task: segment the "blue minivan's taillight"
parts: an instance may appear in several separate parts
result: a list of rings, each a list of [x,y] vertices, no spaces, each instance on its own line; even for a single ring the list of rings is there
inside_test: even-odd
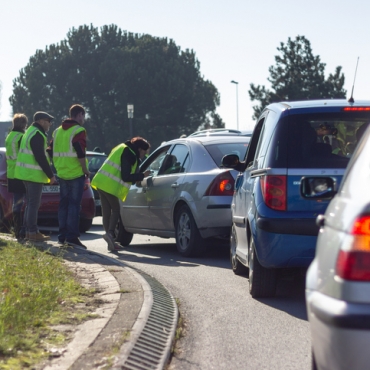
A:
[[[275,210],[286,211],[287,205],[286,207],[287,193],[287,183],[286,176],[280,175],[265,175],[260,178],[261,189],[264,201],[267,206]]]

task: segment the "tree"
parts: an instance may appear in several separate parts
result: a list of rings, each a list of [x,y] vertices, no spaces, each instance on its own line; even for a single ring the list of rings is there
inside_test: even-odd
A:
[[[280,43],[280,47],[277,48],[281,55],[275,56],[276,66],[269,66],[270,77],[267,79],[271,84],[272,90],[268,90],[265,86],[251,84],[249,94],[252,101],[259,101],[260,105],[253,107],[254,113],[253,118],[257,119],[264,107],[272,102],[317,99],[345,98],[347,91],[343,89],[345,78],[340,66],[336,67],[335,72],[325,79],[325,68],[326,64],[320,61],[320,57],[313,55],[310,43],[304,36],[297,36],[295,40],[288,39],[287,44]]]
[[[58,123],[66,114],[71,104],[80,103],[87,108],[88,118],[86,124],[88,133],[89,147],[98,146],[107,151],[119,143],[129,138],[129,123],[127,115],[127,103],[134,104],[133,134],[147,138],[154,148],[163,141],[179,137],[182,133],[189,134],[197,129],[215,110],[219,102],[219,93],[213,84],[200,75],[200,64],[192,50],[181,50],[173,40],[129,33],[121,30],[114,25],[105,26],[100,29],[85,25],[69,31],[66,39],[36,52],[31,58],[27,66],[20,71],[20,75],[13,81],[13,95],[9,98],[14,111],[21,111],[31,115],[38,110],[46,110],[56,117]]]

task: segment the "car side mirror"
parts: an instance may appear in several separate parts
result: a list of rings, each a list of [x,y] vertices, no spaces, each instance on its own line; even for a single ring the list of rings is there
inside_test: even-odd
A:
[[[227,168],[236,168],[240,162],[238,155],[234,154],[228,154],[230,155],[225,155],[222,159],[222,165]]]
[[[305,198],[314,199],[329,199],[333,198],[336,193],[336,182],[333,178],[329,177],[303,177],[301,181],[300,188],[301,195]]]

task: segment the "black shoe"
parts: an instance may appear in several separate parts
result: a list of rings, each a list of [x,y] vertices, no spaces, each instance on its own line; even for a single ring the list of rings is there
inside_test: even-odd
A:
[[[80,238],[75,238],[67,240],[66,241],[66,242],[69,246],[78,247],[85,249],[87,249],[87,247],[81,243],[82,242],[78,239]]]
[[[65,239],[59,239],[59,237],[57,243],[60,245],[64,245],[65,243]]]

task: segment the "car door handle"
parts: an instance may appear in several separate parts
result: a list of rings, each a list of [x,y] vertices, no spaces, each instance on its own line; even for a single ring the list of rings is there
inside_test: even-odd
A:
[[[171,188],[172,188],[176,189],[179,185],[177,183],[173,183],[172,185],[171,183]]]

